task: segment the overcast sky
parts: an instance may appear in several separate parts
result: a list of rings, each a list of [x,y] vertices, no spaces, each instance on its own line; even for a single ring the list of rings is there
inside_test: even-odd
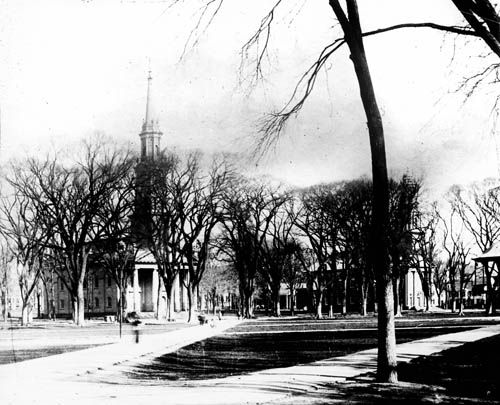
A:
[[[265,114],[282,107],[288,100],[299,77],[314,61],[323,47],[340,34],[327,0],[283,0],[275,15],[268,53],[263,66],[264,80],[252,88],[245,79],[251,76],[251,63],[244,66],[243,75],[239,72],[241,47],[251,37],[274,0],[239,1],[225,0],[217,16],[200,36],[189,37],[199,18],[203,1],[190,0],[171,7],[172,1],[0,0],[0,56],[1,160],[21,154],[40,154],[52,146],[65,146],[98,131],[138,149],[138,136],[144,116],[147,72],[151,65],[156,107],[163,135],[162,147],[244,151],[258,130],[258,123]],[[443,190],[452,183],[463,183],[498,175],[499,168],[497,132],[490,114],[499,86],[486,86],[463,106],[464,92],[453,93],[463,77],[479,72],[489,60],[477,56],[486,50],[480,42],[459,39],[436,32],[413,29],[367,39],[366,44],[370,66],[385,125],[389,169],[394,176],[406,171],[425,178],[429,189]],[[319,76],[315,89],[303,110],[288,125],[281,141],[254,170],[298,186],[370,175],[370,155],[365,121],[351,64],[345,51],[340,51]],[[402,22],[427,21],[456,24],[462,22],[450,0],[359,0],[362,24],[367,30]],[[207,25],[204,19],[198,33]]]

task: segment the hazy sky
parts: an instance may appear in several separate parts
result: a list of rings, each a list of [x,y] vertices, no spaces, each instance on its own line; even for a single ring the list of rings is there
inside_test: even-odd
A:
[[[52,145],[65,146],[97,131],[138,148],[138,137],[145,109],[146,83],[149,59],[154,79],[155,102],[164,136],[162,147],[241,151],[250,144],[264,115],[283,106],[288,100],[299,77],[315,59],[323,47],[340,35],[327,0],[283,0],[275,15],[268,52],[263,65],[264,80],[252,88],[246,80],[252,72],[251,62],[239,72],[241,47],[251,37],[274,0],[247,1],[225,0],[217,16],[201,36],[189,37],[199,18],[204,1],[188,0],[171,7],[172,1],[0,0],[0,56],[1,159],[5,161],[20,153],[40,154]],[[443,190],[449,185],[499,175],[497,128],[493,125],[490,113],[499,85],[486,86],[463,106],[464,92],[454,93],[463,77],[478,72],[489,60],[477,56],[486,50],[480,42],[460,39],[427,30],[407,30],[368,39],[366,45],[371,70],[385,125],[388,160],[391,173],[398,174],[405,171],[424,176],[429,187]],[[346,51],[336,54],[321,75],[307,104],[297,117],[290,122],[280,143],[254,170],[300,186],[361,176],[370,173],[370,158],[366,125],[352,68]],[[461,21],[450,0],[359,0],[362,23],[366,30],[402,22],[430,21],[455,24]],[[182,58],[186,43],[191,44]],[[198,33],[207,25],[204,19]]]

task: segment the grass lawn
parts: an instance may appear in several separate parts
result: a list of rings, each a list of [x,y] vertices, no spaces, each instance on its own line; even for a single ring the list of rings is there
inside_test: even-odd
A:
[[[375,347],[377,343],[377,331],[373,320],[358,321],[324,320],[271,319],[264,321],[254,321],[246,322],[220,335],[185,347],[175,352],[158,357],[151,362],[137,366],[127,372],[130,379],[169,382],[209,379],[273,368],[292,366],[344,355]],[[463,331],[477,326],[467,320],[444,320],[444,325],[437,325],[435,321],[427,322],[419,319],[400,325],[397,330],[397,342],[402,343],[448,333]]]

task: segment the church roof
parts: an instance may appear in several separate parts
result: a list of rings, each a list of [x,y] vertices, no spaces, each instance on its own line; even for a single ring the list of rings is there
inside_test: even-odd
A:
[[[136,263],[145,264],[156,264],[156,262],[153,256],[149,250],[145,249],[139,249],[136,256]]]

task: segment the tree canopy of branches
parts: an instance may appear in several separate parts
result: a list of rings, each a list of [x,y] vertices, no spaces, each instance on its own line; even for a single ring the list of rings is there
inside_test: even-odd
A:
[[[356,287],[361,293],[361,311],[362,315],[367,315],[368,288],[373,282],[374,277],[370,254],[369,253],[372,209],[371,205],[372,199],[372,186],[371,182],[365,179],[361,179],[345,182],[342,186],[341,193],[341,201],[340,208],[338,212],[341,237],[342,252],[342,256],[344,264],[344,270],[342,276],[343,291],[342,298],[342,312],[347,313],[347,296],[348,288],[347,284],[350,278],[350,272],[355,271],[354,278],[357,283]]]
[[[219,249],[232,265],[238,274],[240,294],[240,307],[243,314],[247,318],[253,316],[253,295],[255,287],[255,280],[257,273],[263,262],[262,254],[272,221],[276,216],[280,208],[287,200],[286,196],[271,187],[252,181],[246,181],[236,178],[227,191],[225,196],[223,230],[222,234],[219,240]]]
[[[59,264],[57,268],[60,279],[66,286],[71,295],[74,321],[79,325],[84,325],[84,306],[83,283],[87,269],[88,259],[93,247],[103,239],[112,216],[102,216],[102,209],[111,201],[115,201],[117,194],[121,192],[122,180],[128,177],[134,162],[128,153],[123,153],[108,146],[103,142],[84,143],[83,157],[74,163],[60,164],[57,159],[48,157],[44,160],[28,159],[14,167],[13,175],[8,180],[11,186],[32,205],[42,228],[51,236],[43,245],[54,257]]]
[[[189,321],[193,319],[195,291],[200,282],[205,270],[214,231],[217,224],[222,220],[222,199],[232,172],[223,159],[216,158],[208,170],[201,168],[201,154],[191,153],[184,157],[172,154],[161,156],[157,159],[140,163],[138,179],[138,197],[136,213],[136,221],[139,241],[151,252],[158,267],[167,295],[167,316],[169,320],[173,318],[173,308],[172,295],[175,282],[178,276],[187,288],[189,307]]]
[[[472,236],[481,253],[485,253],[489,251],[500,236],[500,190],[497,188],[490,188],[486,185],[482,185],[475,184],[468,189],[464,189],[457,186],[451,189],[449,198],[453,211],[457,213],[465,228]],[[486,313],[490,314],[495,311],[494,302],[500,286],[499,278],[493,275],[499,272],[498,267],[494,264],[485,263],[484,267],[486,278]],[[459,240],[455,238],[453,243],[454,249],[460,251],[464,249]]]
[[[20,192],[15,190],[11,196],[4,198],[0,207],[1,214],[0,231],[8,243],[4,245],[11,250],[6,255],[15,258],[17,281],[20,289],[22,304],[22,326],[32,321],[32,303],[33,293],[38,286],[42,271],[46,243],[50,235],[50,231],[42,226],[40,215],[32,201]]]
[[[297,253],[298,245],[293,236],[294,221],[293,214],[287,208],[285,204],[291,200],[291,196],[284,195],[285,202],[280,206],[270,222],[267,236],[263,241],[261,253],[262,258],[261,273],[271,293],[271,298],[273,305],[273,311],[275,316],[280,316],[280,290],[286,274],[292,275],[293,269],[287,270],[287,267],[293,263],[293,258]],[[292,279],[288,277],[289,282]],[[291,295],[294,294],[292,289]]]
[[[322,307],[323,297],[327,289],[332,287],[336,279],[339,241],[339,223],[337,214],[340,210],[341,201],[338,194],[339,184],[330,184],[311,187],[301,192],[299,196],[300,204],[295,215],[295,225],[306,239],[311,251],[311,255],[313,259],[310,263],[303,263],[308,273],[309,290],[315,293],[314,305],[317,318],[322,318],[323,314]]]
[[[412,178],[409,176],[405,175],[398,181],[390,180],[389,227],[389,250],[391,260],[395,310],[396,314],[400,315],[401,307],[400,298],[400,285],[402,279],[408,271],[411,259],[414,255],[412,249],[412,238],[413,236],[412,221],[418,210],[419,198],[419,194],[421,186],[421,181]]]
[[[223,161],[216,159],[210,169],[208,174],[202,174],[194,166],[193,181],[182,190],[178,190],[184,195],[180,196],[182,204],[178,206],[180,215],[182,239],[182,249],[186,264],[182,267],[187,273],[183,278],[188,294],[189,312],[188,321],[194,320],[194,299],[197,295],[196,291],[206,270],[213,241],[215,228],[223,218],[223,198],[232,174],[227,164]]]
[[[414,214],[412,220],[412,254],[410,259],[410,263],[413,269],[418,273],[425,299],[425,303],[426,311],[430,309],[431,294],[433,285],[442,286],[443,280],[443,275],[439,273],[439,263],[437,242],[437,235],[439,215],[435,204],[431,209],[425,210],[419,207]]]

